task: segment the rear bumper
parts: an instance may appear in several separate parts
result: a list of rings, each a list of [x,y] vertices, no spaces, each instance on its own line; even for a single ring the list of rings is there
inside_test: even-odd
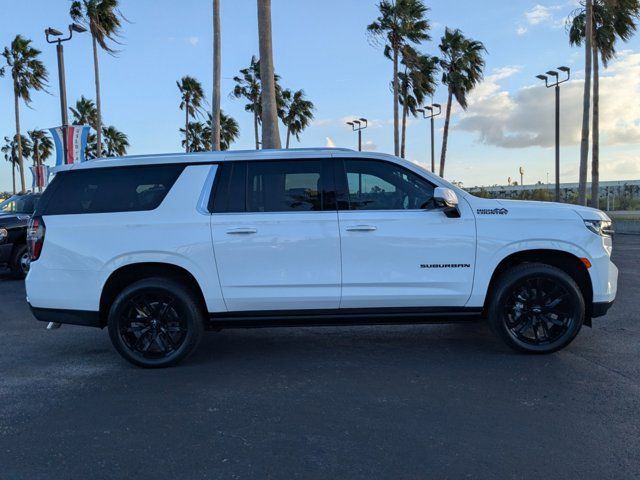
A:
[[[594,302],[592,305],[591,317],[594,318],[604,316],[611,307],[614,302],[613,300],[609,302]]]
[[[29,305],[33,315],[37,320],[45,322],[53,322],[67,324],[96,327],[102,328],[100,320],[99,312],[95,311],[68,310],[64,309],[37,308]]]

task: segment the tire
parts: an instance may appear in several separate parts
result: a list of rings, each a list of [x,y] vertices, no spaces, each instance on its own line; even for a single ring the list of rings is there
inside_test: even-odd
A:
[[[108,329],[111,340],[115,348],[126,360],[138,366],[149,368],[160,368],[176,365],[190,355],[197,347],[202,337],[204,326],[204,318],[202,306],[192,291],[176,281],[164,278],[148,278],[136,282],[125,288],[116,298],[110,308],[108,316]]]
[[[11,256],[10,268],[12,276],[18,279],[24,279],[28,273],[29,269],[30,262],[29,253],[26,245],[18,245],[14,250],[12,257]]]
[[[541,263],[529,263],[516,266],[503,273],[498,280],[488,308],[488,320],[495,333],[508,345],[516,351],[541,354],[556,352],[571,343],[581,329],[585,315],[585,302],[580,289],[574,280],[561,269]]]

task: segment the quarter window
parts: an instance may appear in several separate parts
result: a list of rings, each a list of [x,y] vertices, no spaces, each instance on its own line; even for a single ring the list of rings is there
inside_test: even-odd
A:
[[[435,186],[412,172],[397,165],[383,161],[367,160],[345,160],[344,162],[349,198],[349,210],[406,210],[429,209],[434,207],[433,196]]]

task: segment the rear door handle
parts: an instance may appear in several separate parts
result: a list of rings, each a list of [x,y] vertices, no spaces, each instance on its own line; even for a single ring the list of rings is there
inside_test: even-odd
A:
[[[226,232],[228,234],[253,234],[257,233],[257,229],[255,228],[234,228],[236,229],[231,229]]]
[[[377,227],[370,225],[354,225],[350,226],[347,226],[346,229],[348,231],[355,231],[364,232],[373,231],[377,230]]]

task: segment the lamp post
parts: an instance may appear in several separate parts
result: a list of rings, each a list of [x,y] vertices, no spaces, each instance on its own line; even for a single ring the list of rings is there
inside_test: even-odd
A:
[[[361,151],[362,147],[362,130],[366,129],[368,125],[368,122],[366,118],[359,118],[359,119],[348,122],[346,124],[351,126],[353,131],[358,133],[358,151]]]
[[[535,76],[539,79],[544,81],[546,88],[555,87],[555,201],[560,202],[560,85],[570,79],[570,68],[565,66],[561,66],[556,69],[566,74],[566,78],[560,80],[558,71],[554,70],[547,71],[546,74],[542,74]],[[554,80],[548,81],[551,76]]]
[[[67,144],[67,135],[66,130],[68,126],[67,100],[66,95],[66,86],[64,64],[64,55],[62,42],[69,41],[72,37],[74,32],[81,33],[86,32],[86,28],[76,23],[73,23],[68,26],[69,32],[68,36],[63,38],[63,33],[55,29],[50,27],[45,30],[46,41],[51,44],[56,43],[57,58],[59,78],[60,100],[63,136],[63,157],[66,162],[68,145]]]
[[[430,119],[430,136],[431,140],[430,144],[431,150],[431,169],[432,173],[435,173],[435,162],[434,139],[434,117],[435,117],[441,114],[441,104],[433,104],[430,106],[425,106],[424,109],[417,109],[417,111],[422,113],[424,119]],[[425,113],[429,110],[429,114]]]

